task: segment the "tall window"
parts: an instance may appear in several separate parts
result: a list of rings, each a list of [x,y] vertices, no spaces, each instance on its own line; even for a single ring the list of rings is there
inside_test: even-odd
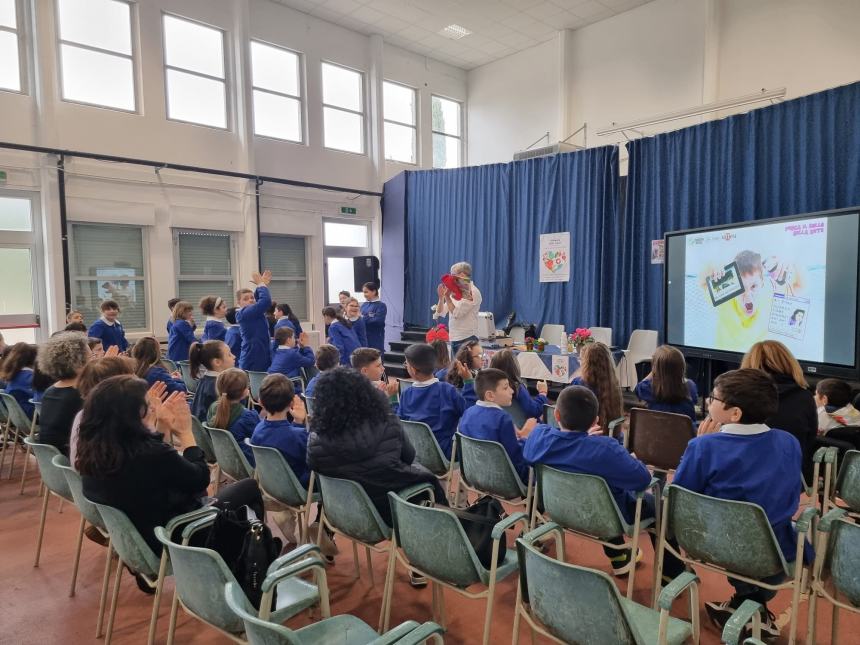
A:
[[[265,136],[295,142],[303,142],[303,111],[301,91],[300,56],[292,51],[257,41],[252,41],[250,46],[251,54],[254,110],[254,131],[256,135]]]
[[[365,150],[363,73],[329,63],[322,63],[323,100],[324,146],[333,149],[362,154]]]
[[[58,0],[58,29],[62,93],[64,100],[129,111],[136,111],[132,23],[132,6],[124,0]]]
[[[388,160],[412,164],[416,163],[417,152],[416,101],[416,91],[409,87],[389,81],[383,81],[384,123],[384,140],[385,158]]]
[[[167,114],[169,119],[227,129],[227,101],[224,49],[224,31],[172,15],[163,15],[167,106]]]
[[[39,287],[43,283],[39,272],[38,249],[39,239],[37,206],[30,197],[25,194],[5,190],[0,193],[0,280],[0,332],[9,346],[17,342],[36,342],[40,324],[39,315],[44,288]]]
[[[370,229],[366,223],[348,223],[336,221],[324,221],[324,253],[326,284],[326,301],[330,303],[338,303],[338,292],[343,291],[349,291],[355,297],[363,302],[363,293],[354,290],[354,257],[371,255]]]
[[[101,316],[99,306],[102,300],[109,299],[115,300],[122,310],[120,319],[126,331],[147,329],[146,273],[144,259],[144,228],[131,226],[73,223],[70,229],[70,251],[72,287],[72,306],[82,312],[88,324]]]
[[[306,238],[282,235],[260,234],[260,241],[262,266],[272,271],[272,280],[269,286],[273,301],[287,303],[300,320],[309,320],[308,305],[308,288],[306,254]]]
[[[209,295],[220,296],[226,303],[232,303],[234,298],[233,261],[233,237],[228,233],[198,231],[174,230],[174,257],[177,276],[176,296],[191,303],[196,308],[202,297]]]
[[[431,99],[432,121],[433,168],[455,168],[460,166],[462,162],[462,131],[461,104],[455,101],[432,95]]]
[[[16,0],[0,0],[0,89],[18,92],[22,90],[22,77],[20,61],[20,47],[18,33],[18,16]]]

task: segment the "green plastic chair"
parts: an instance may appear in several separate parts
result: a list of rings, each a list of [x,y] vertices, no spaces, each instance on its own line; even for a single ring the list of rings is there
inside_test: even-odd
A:
[[[124,512],[114,507],[90,501],[102,519],[110,537],[110,547],[115,553],[118,561],[116,567],[111,602],[105,636],[105,645],[109,645],[112,637],[122,577],[123,565],[134,571],[155,591],[147,641],[149,645],[154,643],[156,627],[165,577],[172,575],[166,550],[162,550],[161,558],[156,555]],[[212,509],[202,508],[171,519],[166,530],[171,531],[198,518],[212,515]]]
[[[195,376],[191,374],[191,370],[189,361],[177,361],[176,363],[180,371],[188,393],[195,394],[198,380]]]
[[[315,473],[311,472],[307,490],[300,482],[280,451],[275,448],[251,445],[256,463],[256,473],[260,487],[264,495],[289,511],[296,516],[299,529],[298,539],[300,544],[308,542],[308,532],[309,514],[313,503],[319,502],[320,497],[319,493],[312,493],[314,486]]]
[[[403,393],[413,385],[415,381],[411,379],[398,379],[398,396],[402,397]]]
[[[795,642],[800,597],[807,585],[803,556],[805,537],[817,512],[815,508],[807,507],[796,521],[797,538],[794,563],[786,563],[764,510],[760,506],[748,502],[720,499],[693,492],[676,485],[669,485],[664,491],[663,512],[658,550],[655,596],[659,588],[665,551],[669,551],[685,563],[735,578],[771,590],[791,589],[792,593],[791,616],[789,635],[790,645]],[[778,584],[765,583],[761,580],[781,573],[787,580]],[[673,547],[667,540],[667,535],[676,539],[680,549]]]
[[[303,394],[303,396],[307,413],[310,417],[313,413],[314,397],[310,397]]]
[[[235,642],[246,642],[243,636],[245,629],[243,619],[231,610],[227,604],[223,590],[228,583],[239,584],[217,551],[205,548],[189,546],[188,542],[196,531],[212,526],[215,516],[209,508],[210,514],[187,525],[182,532],[182,544],[175,542],[165,528],[156,526],[155,535],[168,551],[176,584],[167,644],[172,645],[175,631],[176,609],[180,604],[185,612],[215,629]],[[304,545],[271,562],[262,586],[263,594],[260,605],[260,618],[280,623],[319,603],[323,617],[330,616],[328,593],[325,583],[325,566],[315,545]],[[255,610],[242,592],[239,599],[244,610],[249,613]],[[315,573],[316,585],[296,576],[307,572]],[[275,608],[271,607],[274,590],[277,590]]]
[[[29,431],[33,423],[20,406],[17,400],[11,395],[0,391],[0,397],[7,412],[6,432],[0,450],[0,474],[4,466],[7,448],[7,443],[11,441],[11,453],[10,468],[8,479],[11,479],[17,452],[21,447],[19,443],[25,436],[29,436]]]
[[[431,622],[420,625],[414,621],[405,622],[381,636],[366,623],[358,618],[350,615],[343,615],[332,617],[296,630],[258,618],[246,609],[242,590],[236,583],[230,582],[225,585],[224,591],[227,604],[231,611],[241,618],[244,623],[246,636],[250,645],[327,645],[331,643],[348,643],[352,645],[417,645],[431,638],[438,643],[442,643],[443,628]]]
[[[167,371],[171,373],[179,371],[181,372],[180,367],[178,363],[166,357],[161,357],[160,361],[162,365]]]
[[[762,606],[757,602],[750,600],[745,600],[733,613],[724,626],[721,638],[722,642],[728,645],[736,645],[740,643],[747,626],[751,623],[753,636],[742,641],[744,645],[766,645],[761,639],[761,612]]]
[[[510,406],[502,407],[502,409],[510,415],[516,428],[521,428],[528,419],[524,411],[518,402],[515,399]]]
[[[544,406],[544,422],[552,427],[558,427],[558,424],[555,418],[556,405],[546,404]]]
[[[833,498],[830,502],[828,508],[839,507],[847,511],[851,515],[856,517],[860,512],[860,451],[854,450],[846,452],[838,471],[833,492]],[[836,505],[835,498],[840,498],[844,505]]]
[[[498,522],[492,530],[493,547],[491,568],[487,569],[481,564],[456,515],[449,509],[414,504],[391,492],[388,494],[391,505],[393,522],[392,546],[386,577],[385,612],[382,629],[387,630],[390,616],[393,579],[397,561],[431,580],[433,587],[433,620],[445,627],[443,587],[451,589],[470,599],[487,598],[482,644],[489,644],[496,583],[516,572],[518,565],[515,550],[507,549],[501,564],[497,564],[501,537],[504,531],[521,523],[527,528],[528,516],[524,513],[515,513]],[[467,588],[479,584],[485,588],[478,592],[470,592]]]
[[[43,498],[35,554],[34,567],[38,567],[43,539],[49,500],[52,495],[58,497],[61,501],[68,501],[74,503],[71,491],[64,475],[53,463],[54,457],[62,455],[58,449],[52,445],[38,443],[26,436],[24,441],[36,458],[42,481],[48,490]]]
[[[659,611],[641,605],[621,596],[611,578],[601,571],[566,563],[541,553],[533,544],[553,536],[559,551],[564,540],[563,529],[554,523],[548,523],[518,539],[516,543],[520,566],[520,573],[513,634],[514,645],[519,641],[519,619],[523,617],[531,629],[559,643],[638,645],[663,644],[679,645],[691,638],[697,644],[699,637],[698,577],[686,571],[672,581],[660,595]],[[669,616],[672,604],[685,590],[689,590],[692,624]]]
[[[857,573],[860,569],[860,526],[850,520],[846,509],[837,508],[829,511],[819,521],[817,529],[816,558],[813,570],[813,579],[809,602],[809,617],[807,637],[807,643],[816,643],[816,613],[819,598],[825,598],[832,606],[831,643],[837,643],[840,610],[844,609],[856,614],[860,612],[860,578]]]
[[[626,522],[605,480],[598,476],[567,472],[543,465],[537,467],[537,489],[536,498],[542,502],[546,516],[566,531],[611,549],[629,552],[631,559],[635,559],[639,549],[639,534],[655,524],[655,518],[641,518],[642,503],[645,493],[651,490],[659,491],[657,480],[653,479],[648,487],[636,494],[636,508],[633,524]],[[626,597],[632,600],[636,569],[635,564],[629,570]],[[613,544],[608,540],[625,536],[631,540],[623,545]],[[535,514],[530,525],[535,526],[537,519],[537,504],[535,504]],[[562,550],[561,559],[565,557]]]
[[[69,595],[74,597],[85,525],[87,521],[98,530],[109,542],[106,551],[106,559],[101,591],[96,630],[96,638],[101,637],[112,560],[113,550],[110,544],[109,533],[96,507],[84,496],[81,476],[70,466],[67,457],[58,454],[52,459],[53,465],[62,472],[68,484],[73,500],[81,515],[76,547],[76,554],[74,562],[71,586]]]
[[[29,402],[34,405],[34,412],[30,428],[29,438],[36,440],[38,435],[39,427],[39,420],[41,412],[41,401],[35,401],[31,399]],[[31,451],[29,445],[26,445],[23,469],[22,470],[21,485],[18,494],[23,495],[29,463],[29,459]],[[5,406],[2,407],[5,411]]]
[[[289,379],[293,384],[295,390],[303,392],[305,387],[305,381],[302,377],[298,376],[296,377],[289,377]]]
[[[527,485],[523,483],[504,448],[500,443],[467,437],[457,431],[456,436],[457,447],[455,449],[460,456],[460,482],[465,488],[481,495],[488,495],[513,504],[522,504],[526,513],[530,516],[533,490],[532,472]]]
[[[251,396],[249,402],[249,407],[251,407],[254,402],[259,402],[259,393],[262,382],[268,374],[267,372],[251,371],[246,371],[249,377],[250,385],[250,390]]]
[[[429,470],[445,483],[443,486],[448,494],[449,501],[453,501],[454,496],[451,490],[454,477],[454,471],[457,467],[456,462],[456,440],[452,444],[452,456],[450,460],[445,456],[429,426],[422,422],[400,420],[404,433],[415,450],[417,462]]]
[[[222,472],[235,481],[254,477],[254,468],[250,465],[235,438],[229,431],[203,424],[203,428],[210,436],[217,464]]]

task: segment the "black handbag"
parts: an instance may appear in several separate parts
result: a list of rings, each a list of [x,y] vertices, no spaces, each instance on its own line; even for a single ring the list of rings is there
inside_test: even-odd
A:
[[[480,562],[485,568],[490,569],[492,564],[492,552],[493,546],[492,531],[496,523],[504,517],[504,509],[498,500],[490,496],[483,496],[472,505],[464,509],[451,508],[450,510],[457,516]],[[502,533],[499,543],[499,549],[496,564],[501,564],[505,557],[507,545],[506,536]]]

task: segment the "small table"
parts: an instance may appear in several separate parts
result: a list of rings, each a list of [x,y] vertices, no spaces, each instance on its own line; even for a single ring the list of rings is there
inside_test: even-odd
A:
[[[543,380],[566,384],[570,382],[580,366],[578,354],[562,354],[561,349],[558,345],[547,345],[542,352],[532,351],[522,351],[515,348],[510,348],[516,355],[522,377],[528,379]],[[496,352],[504,348],[485,346],[484,353],[489,358]]]

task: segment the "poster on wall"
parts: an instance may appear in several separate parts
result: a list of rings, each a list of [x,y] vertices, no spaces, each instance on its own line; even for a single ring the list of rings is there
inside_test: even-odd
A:
[[[567,282],[570,278],[570,232],[560,232],[559,233],[541,234],[540,239],[540,260],[539,282]]]
[[[651,241],[651,264],[665,264],[665,241],[662,239]]]

